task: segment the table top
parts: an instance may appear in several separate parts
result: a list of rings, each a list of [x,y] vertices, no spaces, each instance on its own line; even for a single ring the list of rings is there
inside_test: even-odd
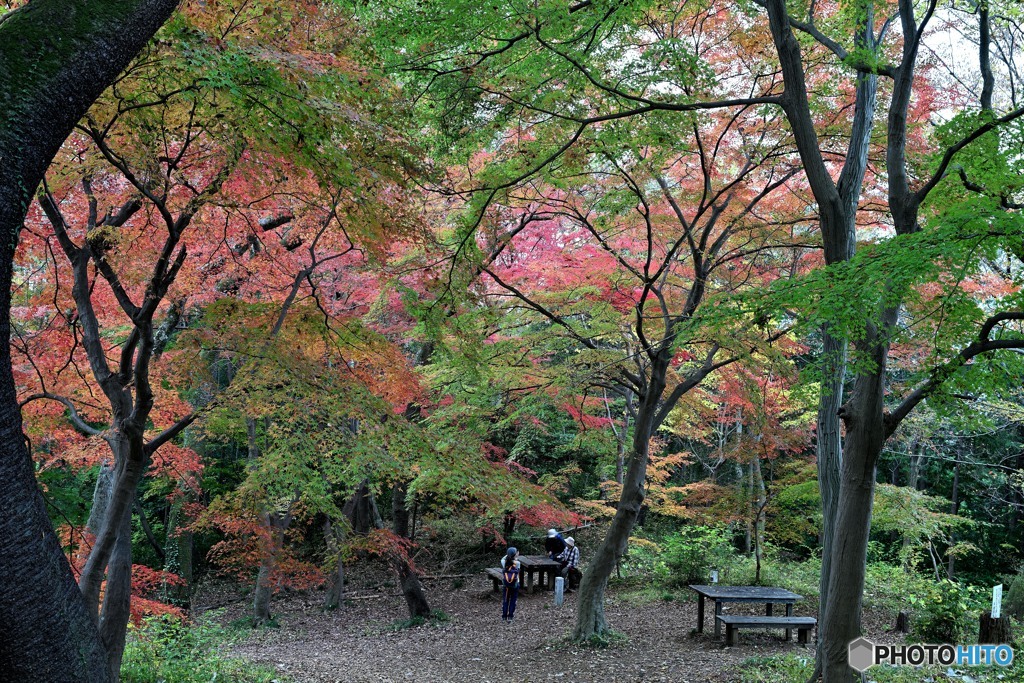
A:
[[[561,565],[560,561],[552,560],[547,555],[537,555],[533,556],[520,556],[519,559],[521,567],[535,569],[547,569],[551,568],[558,569]]]
[[[774,587],[752,586],[697,585],[688,586],[699,594],[711,599],[725,601],[778,602],[794,602],[802,599],[802,596],[781,588]]]

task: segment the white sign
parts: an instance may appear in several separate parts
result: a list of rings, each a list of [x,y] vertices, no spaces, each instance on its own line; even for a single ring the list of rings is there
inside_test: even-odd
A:
[[[994,587],[991,614],[991,616],[994,620],[1000,618],[1001,610],[1001,602],[1003,590],[1003,585],[1001,584]]]
[[[718,580],[718,571],[716,570],[712,570],[711,573],[711,583],[713,584],[717,584]]]

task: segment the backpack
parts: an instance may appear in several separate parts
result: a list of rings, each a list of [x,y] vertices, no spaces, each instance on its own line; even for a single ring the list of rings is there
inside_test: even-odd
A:
[[[503,571],[503,578],[505,585],[514,585],[518,580],[519,569],[515,562],[511,562]]]

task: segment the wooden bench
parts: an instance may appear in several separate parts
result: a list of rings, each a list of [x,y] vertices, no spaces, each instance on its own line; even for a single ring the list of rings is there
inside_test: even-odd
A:
[[[736,646],[736,630],[743,628],[782,628],[786,629],[788,641],[790,634],[790,629],[798,629],[798,642],[806,645],[809,641],[809,631],[817,625],[815,617],[777,616],[716,615],[716,620],[726,626],[726,646]]]
[[[499,568],[489,568],[484,571],[493,583],[493,591],[497,592],[501,590],[503,583],[503,571]]]

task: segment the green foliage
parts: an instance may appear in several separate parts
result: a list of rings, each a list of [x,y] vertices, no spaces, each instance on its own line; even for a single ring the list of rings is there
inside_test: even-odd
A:
[[[819,593],[820,559],[816,557],[797,562],[777,558],[773,547],[769,545],[766,549],[761,565],[761,584],[771,586],[778,586],[797,593],[808,599],[815,599]],[[737,555],[731,563],[726,566],[721,578],[724,583],[735,585],[751,585],[755,584],[756,568],[755,558],[750,556]]]
[[[877,683],[920,683],[924,681],[944,681],[970,683],[999,683],[1024,680],[1024,662],[1017,656],[1012,667],[966,667],[953,670],[948,667],[876,666],[868,670],[867,680]],[[804,683],[809,679],[814,667],[814,660],[812,655],[788,654],[765,657],[748,658],[742,665],[740,683]]]
[[[924,584],[916,594],[907,595],[907,599],[914,611],[912,622],[912,636],[922,642],[935,643],[952,643],[963,642],[968,629],[974,624],[976,612],[981,608],[984,591],[980,588],[959,584],[945,579]]]
[[[720,527],[690,526],[663,541],[660,562],[656,566],[656,572],[659,578],[669,586],[683,586],[695,583],[706,583],[710,581],[710,570],[721,569],[733,559],[735,553],[730,542],[728,530]]]
[[[434,625],[442,624],[450,621],[450,615],[439,609],[434,609],[428,617],[418,616],[403,620],[398,620],[389,625],[385,630],[394,632],[418,627],[428,623]]]
[[[208,683],[213,680],[228,683],[270,683],[283,680],[273,670],[223,655],[226,646],[239,636],[207,622],[187,625],[171,619],[156,618],[147,620],[141,627],[131,627],[121,669],[122,680],[126,683]]]
[[[1020,620],[1024,620],[1024,569],[1022,569],[1012,580],[1004,594],[1003,603],[1003,610],[1008,614]]]
[[[876,484],[875,503],[872,519],[872,531],[894,533],[902,540],[913,542],[900,547],[901,560],[909,565],[915,564],[917,559],[911,556],[922,547],[929,547],[938,542],[949,543],[951,532],[968,530],[976,525],[973,520],[945,512],[952,505],[947,499],[937,496],[928,495],[923,492],[907,487],[899,487],[886,484]],[[962,554],[976,549],[973,545],[961,543],[946,552]]]

